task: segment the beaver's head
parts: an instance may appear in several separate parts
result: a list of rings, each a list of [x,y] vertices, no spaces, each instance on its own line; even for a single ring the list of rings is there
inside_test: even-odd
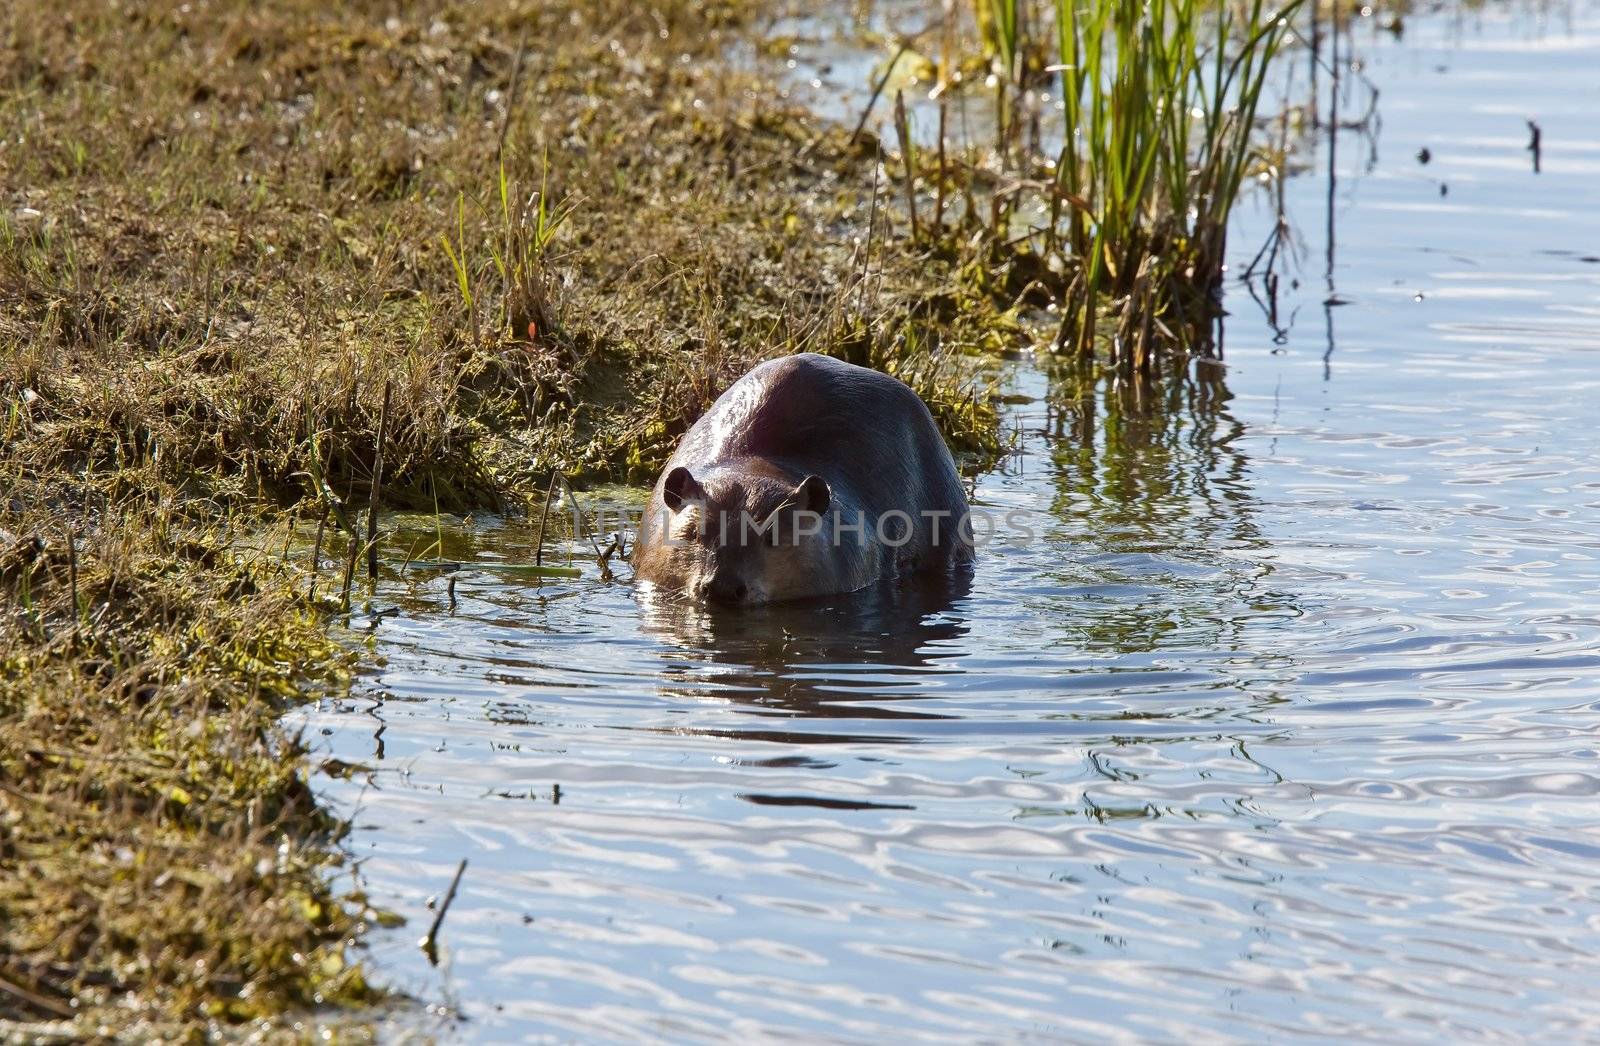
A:
[[[716,468],[697,478],[688,468],[674,467],[663,480],[664,518],[647,521],[649,526],[659,528],[666,569],[655,572],[691,596],[740,605],[789,600],[838,590],[836,579],[838,553],[830,486],[820,476],[808,475],[797,482],[773,468]]]

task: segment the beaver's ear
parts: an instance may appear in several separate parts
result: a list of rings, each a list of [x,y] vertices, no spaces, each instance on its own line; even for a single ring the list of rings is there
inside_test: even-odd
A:
[[[679,466],[672,469],[666,476],[663,487],[663,498],[666,505],[673,512],[681,511],[688,503],[704,503],[706,496],[704,489],[687,468]]]
[[[831,502],[831,491],[825,480],[815,475],[808,475],[799,485],[789,499],[797,509],[819,515],[827,511]]]

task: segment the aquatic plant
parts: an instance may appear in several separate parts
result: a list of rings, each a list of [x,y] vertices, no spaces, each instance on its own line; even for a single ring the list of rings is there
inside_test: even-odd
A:
[[[1002,261],[1019,242],[1045,259],[1060,319],[1056,347],[1087,356],[1104,343],[1113,361],[1132,370],[1148,370],[1161,353],[1209,353],[1229,217],[1257,150],[1253,135],[1269,68],[1285,42],[1299,0],[1271,9],[1264,0],[1245,0],[1243,6],[1206,0],[1051,0],[1044,11],[1032,10],[1025,0],[973,0],[974,24],[995,74],[996,166],[1026,174],[993,187],[986,220],[993,250]],[[1050,155],[1023,148],[1018,131],[1022,101],[1053,73],[1061,111],[1053,131],[1060,144]],[[1018,197],[1034,189],[1042,193],[1048,218],[1017,233]]]
[[[1064,127],[1053,187],[1052,215],[1066,221],[1052,223],[1051,236],[1076,262],[1072,291],[1064,305],[1058,344],[1090,354],[1103,299],[1114,322],[1113,353],[1127,368],[1148,370],[1158,345],[1208,352],[1230,213],[1248,169],[1257,110],[1271,60],[1281,47],[1298,0],[1274,11],[1258,0],[1239,10],[1184,0],[1054,0]]]

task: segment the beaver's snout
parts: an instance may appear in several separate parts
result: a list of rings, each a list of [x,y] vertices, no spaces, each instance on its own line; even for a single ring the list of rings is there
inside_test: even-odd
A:
[[[742,604],[748,600],[750,593],[748,585],[739,578],[728,576],[719,576],[711,579],[705,590],[706,597],[716,602],[726,604]]]

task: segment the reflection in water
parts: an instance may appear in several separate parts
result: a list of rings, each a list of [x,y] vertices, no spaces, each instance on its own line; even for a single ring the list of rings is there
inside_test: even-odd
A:
[[[787,714],[857,718],[938,718],[934,713],[908,711],[872,704],[897,695],[913,696],[934,677],[962,671],[952,660],[961,654],[955,643],[970,631],[956,603],[971,591],[971,566],[949,575],[924,575],[845,596],[740,610],[666,599],[652,593],[639,595],[642,629],[674,649],[661,675],[664,692],[688,698],[704,693],[708,685],[727,698],[752,702]],[[839,679],[831,669],[844,662],[879,677]]]
[[[1251,523],[1242,424],[1228,412],[1232,398],[1222,368],[1209,361],[1196,361],[1194,372],[1163,380],[1118,377],[1098,380],[1081,364],[1060,362],[1050,372],[1056,441],[1051,453],[1059,493],[1051,509],[1068,518],[1074,505],[1092,504],[1100,527],[1129,541],[1129,551],[1168,552],[1176,530],[1201,549],[1254,547],[1261,540]]]
[[[374,937],[378,968],[422,998],[457,1000],[467,1019],[444,1035],[475,1040],[978,1039],[1334,1039],[1595,1038],[1600,1022],[1595,994],[1600,710],[1600,432],[1593,426],[1600,305],[1592,200],[1597,111],[1579,98],[1551,99],[1547,86],[1588,72],[1600,19],[1578,19],[1574,43],[1525,41],[1490,12],[1483,42],[1444,73],[1425,17],[1367,67],[1390,99],[1427,95],[1429,107],[1386,111],[1384,162],[1339,204],[1340,381],[1323,382],[1323,336],[1232,319],[1227,365],[1157,386],[1096,383],[1069,367],[1007,371],[1018,453],[976,483],[975,504],[1034,520],[1034,538],[985,545],[970,578],[732,616],[640,601],[626,582],[526,580],[509,571],[463,570],[453,604],[437,570],[390,575],[378,597],[401,610],[362,635],[382,661],[352,699],[304,714],[332,756],[373,769],[322,784],[356,818],[350,842],[373,899],[411,917],[412,927]],[[532,559],[535,524],[497,519],[435,528],[416,526],[416,554],[475,561]],[[436,973],[412,944],[462,856],[471,863],[442,935],[445,967]],[[1520,115],[1505,135],[1482,124],[1508,109],[1538,113],[1546,133],[1535,207]],[[1328,187],[1317,177],[1289,185],[1288,208],[1315,227]],[[1283,313],[1315,313],[1325,294],[1317,279],[1281,288]],[[1405,164],[1423,143],[1433,155],[1425,178]]]
[[[1155,649],[1176,631],[1217,650],[1235,647],[1241,626],[1261,613],[1295,614],[1291,597],[1270,587],[1271,567],[1247,557],[1266,544],[1255,523],[1243,424],[1230,413],[1231,396],[1224,368],[1211,361],[1196,361],[1191,372],[1160,380],[1099,375],[1079,362],[1058,361],[1048,369],[1048,452],[1055,495],[1049,508],[1056,524],[1045,535],[1046,541],[1075,544],[1090,554],[1052,567],[1048,573],[1064,583],[1083,582],[1117,585],[1136,573],[1151,573],[1163,582],[1144,599],[1121,599],[1078,625],[1083,642],[1092,649],[1122,655]]]

